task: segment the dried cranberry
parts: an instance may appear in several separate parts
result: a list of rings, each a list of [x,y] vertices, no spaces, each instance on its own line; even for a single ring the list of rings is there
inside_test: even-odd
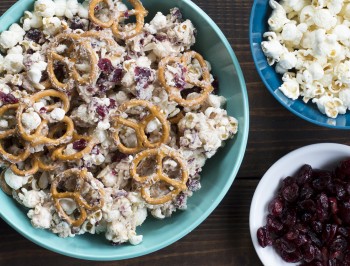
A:
[[[348,202],[342,202],[339,207],[339,216],[343,221],[344,222],[348,224],[350,223],[350,203]]]
[[[101,58],[98,63],[98,66],[101,70],[102,71],[108,74],[112,72],[114,69],[114,68],[110,60],[106,58]]]
[[[310,165],[304,164],[298,172],[296,177],[298,185],[303,185],[310,180],[310,179],[312,175],[312,167]]]
[[[294,263],[298,262],[302,259],[302,255],[300,251],[298,250],[294,251],[296,252],[289,253],[285,251],[282,251],[280,254],[283,259],[287,262]]]
[[[308,199],[303,201],[302,201],[298,204],[301,209],[312,213],[316,211],[316,205],[314,201],[310,199]]]
[[[344,186],[338,183],[338,184],[335,185],[336,196],[338,200],[339,200],[343,199],[346,195],[346,192]]]
[[[278,197],[276,198],[270,202],[268,207],[269,213],[273,215],[274,216],[280,216],[282,214],[283,208],[283,203],[281,198]]]
[[[294,242],[298,247],[303,245],[308,242],[308,240],[305,234],[299,233],[298,237],[294,240]]]
[[[285,200],[289,202],[293,202],[298,199],[299,193],[299,188],[296,182],[285,187],[284,188],[282,191],[282,195]]]
[[[79,139],[81,140],[78,140],[74,142],[73,143],[73,149],[80,151],[86,148],[88,143],[87,140],[83,139]]]
[[[261,247],[264,247],[272,245],[272,240],[269,233],[268,232],[266,228],[267,227],[262,227],[257,230],[257,236],[258,242]]]
[[[349,228],[342,227],[338,227],[338,232],[339,234],[344,236],[344,237],[348,238],[349,234]]]
[[[342,237],[340,237],[342,236],[338,237],[334,240],[333,241],[330,246],[330,250],[333,251],[343,251],[341,252],[345,251],[348,245],[346,240]]]
[[[152,74],[151,69],[143,67],[136,67],[134,71],[135,73],[135,77],[137,82],[138,81],[142,79],[148,79],[150,78]]]
[[[308,243],[308,244],[303,245],[301,248],[303,256],[303,258],[306,262],[310,262],[314,260],[315,256],[315,247],[312,245]]]
[[[336,174],[338,178],[345,179],[349,179],[350,177],[350,161],[349,159],[347,160],[342,161],[336,169]]]
[[[116,104],[116,100],[109,98],[110,102],[110,103],[108,107],[112,109],[116,107],[117,105]]]
[[[278,239],[277,239],[274,244],[275,248],[282,250],[288,253],[290,253],[295,252],[297,248],[295,244],[292,242],[287,241],[282,238]]]
[[[108,110],[106,106],[97,106],[96,110],[97,114],[101,117],[100,118],[104,119],[107,115],[108,114]]]
[[[185,82],[184,77],[181,77],[177,74],[176,73],[174,77],[175,87],[181,90],[183,90],[185,87],[187,83]]]
[[[322,223],[319,221],[312,221],[311,223],[311,227],[313,230],[315,232],[319,234],[320,233],[322,233]]]
[[[331,181],[331,175],[328,171],[314,170],[313,172],[313,176],[317,177],[312,182],[313,187],[317,190],[320,191],[322,191],[327,188]]]
[[[295,209],[291,208],[290,209],[286,209],[282,214],[281,218],[281,222],[285,225],[290,227],[295,225],[296,223],[296,219],[297,213]]]
[[[275,233],[279,232],[283,229],[283,225],[279,220],[279,219],[271,215],[268,215],[267,218],[267,228],[270,232],[274,232]]]
[[[128,157],[128,155],[123,153],[119,151],[117,151],[114,155],[112,161],[113,159],[113,162],[119,163],[119,162]]]
[[[322,243],[320,239],[318,238],[316,234],[311,231],[308,231],[307,234],[308,235],[310,239],[313,244],[314,245],[318,247],[322,247]]]
[[[114,70],[113,75],[111,79],[112,82],[116,82],[116,83],[120,82],[123,78],[124,75],[123,70],[121,67],[119,67]]]
[[[182,21],[183,16],[179,8],[173,8],[171,11],[171,14],[175,19],[176,20],[180,21],[178,22]]]
[[[36,43],[40,43],[41,39],[43,38],[43,34],[40,30],[36,29],[31,29],[26,33],[26,37],[31,40],[35,42]]]
[[[288,232],[284,235],[285,239],[289,240],[293,240],[297,239],[297,238],[299,235],[299,231],[294,228],[291,228],[289,232]]]
[[[312,197],[314,193],[314,189],[312,188],[310,184],[307,183],[301,187],[300,192],[300,196],[299,194],[300,199],[308,199]]]
[[[155,39],[161,42],[165,41],[167,39],[167,35],[159,34],[157,34],[153,37],[155,37]]]
[[[2,101],[4,105],[7,104],[13,104],[18,103],[19,100],[13,95],[10,93],[7,94],[0,91],[0,100]]]
[[[187,197],[184,193],[180,193],[176,198],[174,204],[175,207],[181,210],[186,209],[187,203]]]
[[[331,243],[335,236],[336,235],[338,226],[334,224],[326,224],[324,227],[322,234],[322,240],[326,245],[330,245],[328,244]]]
[[[329,199],[329,203],[331,211],[331,213],[336,214],[338,212],[338,208],[337,199],[333,197],[330,197]]]
[[[329,215],[329,205],[328,198],[326,194],[322,192],[318,197],[317,200],[317,210],[316,210],[318,218],[321,221],[323,221],[327,219]]]

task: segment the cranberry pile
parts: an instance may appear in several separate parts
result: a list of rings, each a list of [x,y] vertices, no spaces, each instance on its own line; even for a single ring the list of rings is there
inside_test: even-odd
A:
[[[287,262],[298,262],[304,266],[350,266],[350,159],[342,162],[332,171],[312,169],[311,165],[304,165],[294,177],[290,176],[284,179],[274,199],[269,203],[268,208],[269,213],[266,218],[266,225],[258,229],[257,234],[258,242],[262,247],[273,246],[279,255]]]

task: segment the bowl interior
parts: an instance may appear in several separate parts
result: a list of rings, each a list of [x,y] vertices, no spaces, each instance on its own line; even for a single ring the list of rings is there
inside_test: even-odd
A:
[[[258,229],[266,224],[266,217],[268,213],[268,203],[272,200],[280,185],[281,180],[282,180],[288,176],[296,174],[300,167],[305,164],[309,164],[314,168],[332,170],[338,163],[340,161],[350,157],[350,147],[346,145],[327,143],[320,144],[316,144],[303,147],[292,152],[283,157],[274,164],[270,168],[261,179],[253,197],[250,210],[250,231],[254,247],[260,259],[264,265],[274,265],[285,266],[298,265],[296,264],[284,262],[271,246],[263,248],[258,244],[256,233]]]
[[[183,14],[184,18],[190,18],[198,30],[197,43],[195,49],[201,53],[212,65],[214,75],[218,77],[220,84],[220,94],[228,98],[227,107],[228,113],[239,120],[239,133],[221,149],[215,157],[208,161],[203,171],[202,178],[202,189],[189,199],[187,211],[179,211],[170,218],[161,221],[149,218],[137,231],[144,235],[144,241],[138,246],[125,245],[113,247],[105,240],[103,235],[97,236],[77,236],[71,239],[62,239],[47,231],[36,229],[32,227],[26,215],[26,211],[0,190],[0,199],[1,203],[0,216],[19,232],[39,245],[59,253],[79,258],[93,260],[114,260],[130,258],[146,254],[167,246],[187,234],[203,221],[214,209],[219,203],[230,187],[236,175],[243,158],[247,141],[249,123],[248,104],[247,94],[243,76],[237,60],[228,42],[221,31],[205,13],[189,0],[173,0],[169,1],[143,0],[143,4],[150,12],[149,19],[158,11],[166,13],[173,7],[179,7]],[[32,10],[33,0],[21,0],[0,18],[0,31],[6,30],[11,24],[19,20],[25,10]]]
[[[269,31],[267,21],[272,11],[268,4],[269,0],[255,0],[252,8],[250,22],[250,45],[256,67],[262,80],[267,88],[278,101],[291,112],[308,121],[318,125],[332,128],[345,129],[350,129],[350,114],[340,115],[335,119],[330,118],[320,112],[315,104],[310,101],[307,105],[300,98],[294,101],[285,96],[278,88],[282,83],[281,75],[276,73],[275,69],[268,64],[265,56],[261,48],[261,42],[264,40],[263,35],[266,31]]]

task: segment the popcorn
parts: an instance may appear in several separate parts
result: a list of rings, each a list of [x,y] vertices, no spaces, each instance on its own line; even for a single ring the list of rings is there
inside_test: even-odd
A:
[[[39,15],[43,17],[49,18],[54,16],[56,12],[56,7],[55,3],[51,0],[37,0],[34,5],[34,9],[37,13]]]
[[[61,20],[57,17],[52,17],[48,18],[44,18],[43,21],[43,33],[47,36],[53,36],[57,34],[61,31]]]
[[[64,119],[65,115],[65,111],[61,108],[55,108],[55,109],[51,111],[50,115],[53,120],[56,121],[60,121]]]
[[[285,24],[289,22],[289,20],[286,15],[286,12],[282,6],[274,0],[270,0],[269,3],[270,6],[273,10],[272,14],[268,20],[268,22],[269,26],[272,31],[280,32]]]
[[[8,31],[5,31],[1,33],[0,38],[0,47],[4,49],[8,49],[12,48],[22,41],[25,34],[25,31],[17,24],[12,24]]]
[[[5,171],[4,175],[4,178],[7,185],[11,188],[15,190],[17,190],[19,189],[23,186],[27,184],[30,177],[31,176],[20,176],[16,175],[12,172],[10,168],[9,168]]]
[[[62,17],[66,14],[65,13],[67,6],[67,0],[54,0],[55,6],[55,15],[58,17]]]
[[[276,73],[283,74],[283,84],[278,88],[289,98],[295,100],[302,96],[304,102],[312,101],[322,113],[334,119],[339,114],[344,114],[348,108],[348,98],[350,79],[350,63],[348,59],[350,55],[349,47],[350,43],[350,4],[341,0],[302,1],[292,0],[282,0],[280,4],[275,1],[271,0],[270,5],[273,11],[268,21],[271,30],[262,35],[267,39],[260,44],[270,66],[275,64]]]
[[[79,4],[77,0],[67,0],[66,8],[65,12],[65,16],[70,19],[71,19],[78,13],[79,9]]]
[[[33,110],[22,114],[22,123],[25,129],[29,132],[36,129],[41,123],[41,119],[38,113],[37,113]]]

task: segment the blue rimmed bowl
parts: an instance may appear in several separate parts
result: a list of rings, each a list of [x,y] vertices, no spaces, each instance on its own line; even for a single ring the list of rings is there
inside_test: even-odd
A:
[[[82,259],[106,261],[132,258],[150,253],[170,245],[190,232],[208,217],[224,197],[234,180],[243,159],[247,143],[249,124],[249,117],[248,98],[243,75],[236,57],[229,43],[222,32],[210,18],[197,6],[189,0],[170,0],[166,1],[152,0],[143,0],[143,4],[150,12],[149,18],[155,15],[158,10],[167,13],[171,7],[179,7],[185,18],[191,19],[198,30],[197,43],[194,49],[201,53],[212,65],[214,75],[218,77],[220,84],[219,93],[227,98],[227,110],[230,115],[236,117],[239,123],[239,131],[235,138],[227,143],[206,165],[202,174],[202,189],[194,194],[188,201],[188,209],[184,211],[179,211],[169,218],[164,220],[157,220],[150,218],[138,229],[138,233],[144,234],[144,240],[139,246],[125,245],[114,247],[108,244],[103,235],[91,235],[77,236],[73,238],[63,239],[47,231],[36,229],[32,227],[26,215],[26,210],[22,208],[11,198],[7,196],[0,190],[0,217],[25,237],[43,247],[62,254]],[[0,31],[5,31],[13,22],[18,22],[24,11],[33,9],[33,0],[20,0],[5,13],[0,19]]]
[[[267,21],[272,12],[272,10],[269,5],[269,0],[255,0],[253,4],[250,19],[249,35],[250,41],[250,45],[255,65],[260,76],[266,87],[269,91],[283,106],[296,115],[305,120],[320,126],[339,129],[350,129],[350,112],[344,115],[340,115],[335,119],[330,118],[320,112],[315,104],[310,101],[306,105],[301,98],[296,100],[292,100],[287,97],[278,89],[282,83],[282,76],[275,71],[274,67],[270,66],[269,65],[261,47],[261,43],[264,39],[263,36],[264,32],[269,31]]]

